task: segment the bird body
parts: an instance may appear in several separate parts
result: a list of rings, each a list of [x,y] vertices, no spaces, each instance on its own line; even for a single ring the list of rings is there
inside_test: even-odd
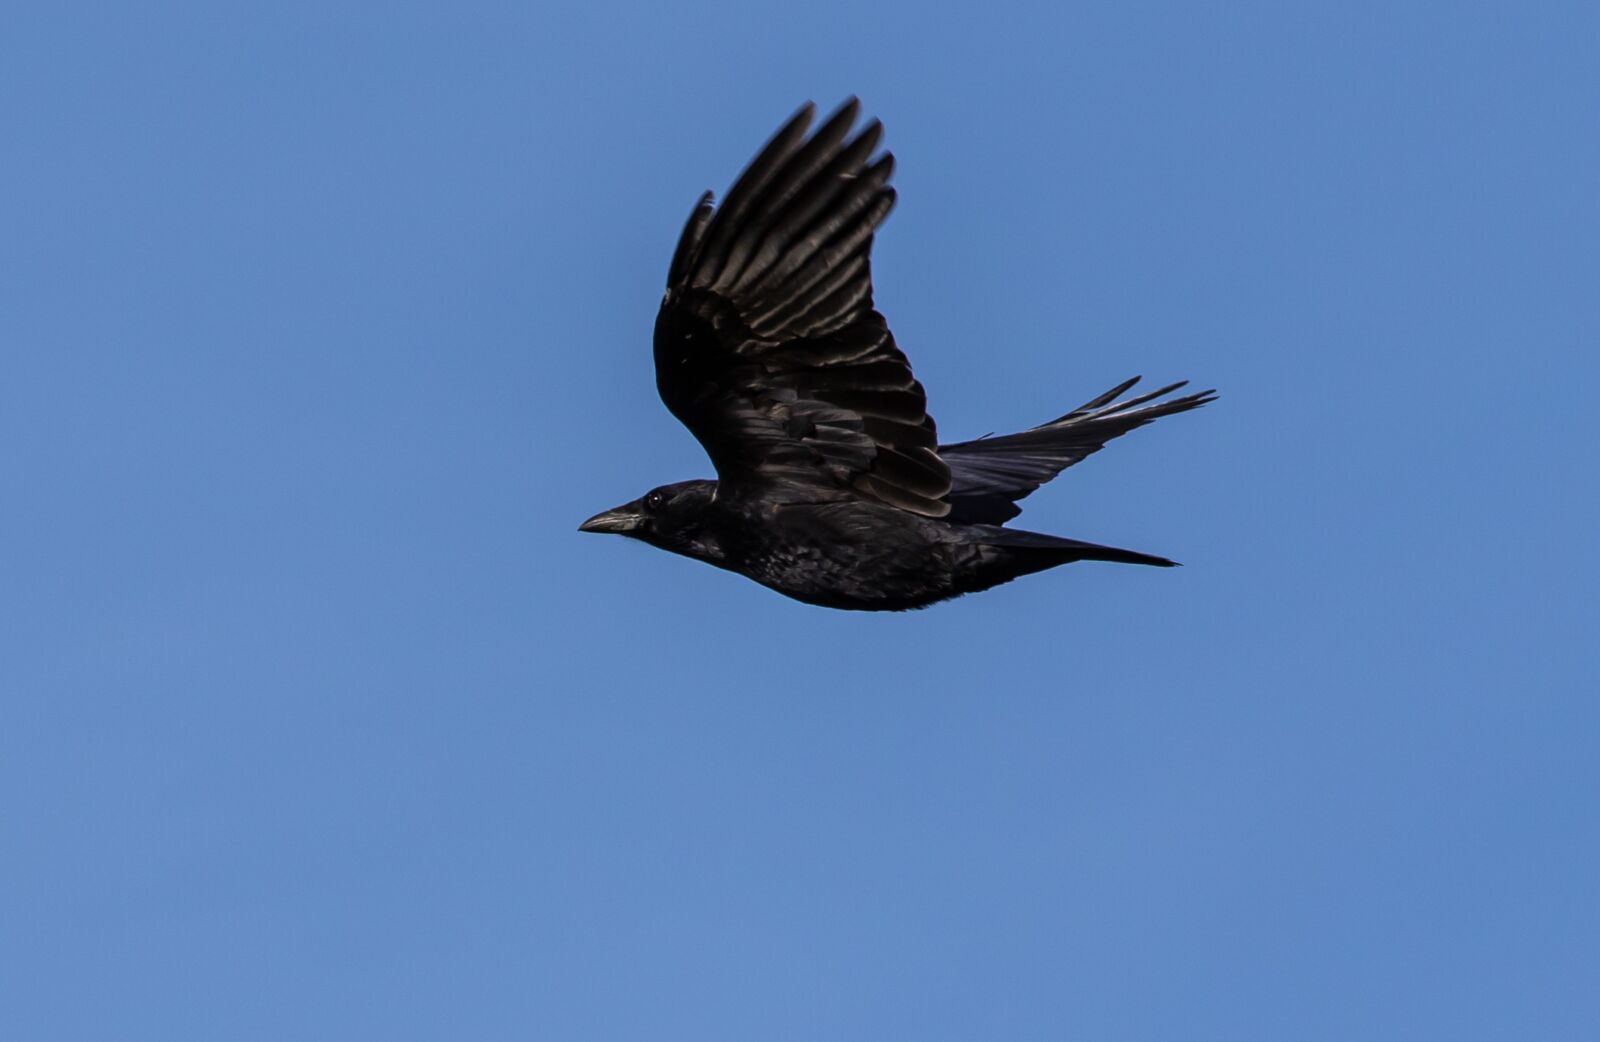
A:
[[[881,611],[918,608],[1072,561],[1095,560],[1170,566],[1166,558],[1005,527],[1021,510],[1015,503],[1113,438],[1153,420],[1213,401],[1212,391],[1166,399],[1181,383],[1123,400],[1136,377],[1049,423],[1012,435],[940,446],[922,387],[871,299],[870,250],[873,234],[893,205],[892,155],[871,159],[882,131],[875,120],[850,137],[859,107],[853,98],[808,138],[812,106],[803,107],[752,161],[719,208],[703,195],[679,238],[654,334],[657,383],[663,401],[708,450],[719,478],[671,484],[585,521],[580,530],[623,534],[740,574],[799,601],[834,608]]]
[[[841,498],[830,501],[793,501],[747,489],[719,495],[718,482],[699,480],[664,486],[636,501],[586,521],[587,530],[630,534],[654,546],[736,572],[799,601],[826,607],[865,610],[900,610],[918,608],[966,593],[977,592],[1029,573],[1077,560],[1106,560],[1171,566],[1167,559],[994,525],[952,523],[885,506]]]

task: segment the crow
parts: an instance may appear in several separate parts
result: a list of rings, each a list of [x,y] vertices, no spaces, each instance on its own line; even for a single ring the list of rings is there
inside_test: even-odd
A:
[[[802,602],[838,609],[899,610],[919,608],[1066,563],[1085,560],[1172,566],[1164,557],[1005,527],[1021,511],[1016,502],[1114,438],[1163,416],[1194,409],[1216,399],[1214,390],[1166,398],[1186,381],[1124,399],[1137,376],[1056,419],[1018,434],[940,445],[924,392],[873,301],[869,257],[874,234],[895,203],[892,153],[875,154],[883,130],[875,119],[853,134],[860,103],[852,97],[808,137],[815,106],[805,104],[760,151],[717,207],[709,191],[699,198],[678,240],[653,334],[659,397],[707,450],[718,479],[671,483],[583,522],[579,531],[621,534],[732,571]]]

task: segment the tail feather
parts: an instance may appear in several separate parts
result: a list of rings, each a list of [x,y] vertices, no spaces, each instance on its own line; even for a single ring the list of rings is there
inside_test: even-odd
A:
[[[967,529],[969,536],[986,546],[1015,551],[1024,559],[1035,556],[1040,559],[1039,569],[1078,560],[1099,561],[1175,568],[1179,563],[1160,556],[1036,532],[1006,528],[996,525],[974,525]]]

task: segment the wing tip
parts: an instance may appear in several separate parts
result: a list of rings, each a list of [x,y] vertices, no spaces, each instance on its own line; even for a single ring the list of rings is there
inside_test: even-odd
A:
[[[845,113],[850,113],[845,121],[847,125],[853,125],[861,110],[861,104],[857,95],[849,94],[836,106],[826,122],[830,123],[837,119],[845,118]]]
[[[780,138],[797,124],[808,127],[815,116],[817,106],[813,100],[807,99],[799,106],[791,117],[774,137]]]

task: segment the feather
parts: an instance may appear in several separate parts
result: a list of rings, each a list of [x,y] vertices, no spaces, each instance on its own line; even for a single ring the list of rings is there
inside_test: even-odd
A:
[[[1001,524],[1022,512],[1016,503],[1067,468],[1099,450],[1106,442],[1161,417],[1203,406],[1216,398],[1210,390],[1147,405],[1161,396],[1186,385],[1182,382],[1120,402],[1114,400],[1137,383],[1137,376],[1067,414],[1039,427],[1003,437],[989,437],[940,447],[938,451],[952,471],[952,518],[977,523]]]

